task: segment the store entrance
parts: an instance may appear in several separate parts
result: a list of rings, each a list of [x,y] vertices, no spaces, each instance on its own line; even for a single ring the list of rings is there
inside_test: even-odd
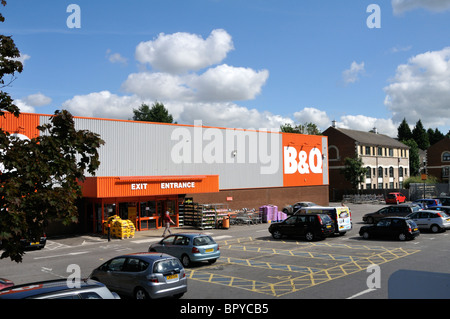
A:
[[[104,222],[110,217],[117,214],[121,219],[127,220],[131,220],[135,226],[137,231],[156,229],[163,227],[163,217],[165,212],[169,210],[169,215],[178,227],[178,197],[156,197],[151,197],[139,198],[87,199],[86,212],[90,217],[87,218],[90,229],[94,232],[102,232]]]

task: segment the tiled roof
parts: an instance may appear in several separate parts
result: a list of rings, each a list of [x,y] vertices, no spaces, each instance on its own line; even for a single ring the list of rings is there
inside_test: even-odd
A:
[[[383,134],[368,132],[354,130],[339,128],[333,128],[348,136],[361,144],[365,145],[380,146],[400,148],[409,149],[409,147],[395,139]]]

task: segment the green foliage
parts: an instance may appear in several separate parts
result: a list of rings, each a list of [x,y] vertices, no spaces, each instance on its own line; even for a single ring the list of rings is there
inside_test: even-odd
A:
[[[162,103],[156,102],[151,108],[146,104],[142,104],[137,110],[133,108],[134,117],[133,115],[133,120],[138,121],[158,122],[163,123],[173,123],[173,117],[168,111]]]
[[[421,120],[418,120],[418,121],[412,132],[413,137],[417,144],[420,149],[425,150],[430,146],[429,138],[427,133],[422,124]]]
[[[436,184],[439,182],[437,177],[432,176],[428,176],[426,180],[424,182],[421,178],[421,176],[417,176],[412,176],[403,181],[403,186],[405,189],[409,189],[410,188],[410,184],[415,183]]]
[[[344,161],[345,161],[345,167],[341,171],[347,181],[351,183],[353,189],[357,190],[360,183],[364,182],[367,173],[367,169],[364,165],[362,159],[358,157],[356,158],[352,158],[346,157]]]
[[[292,125],[288,123],[285,124],[280,126],[280,130],[281,132],[290,133],[304,134],[311,135],[320,135],[322,134],[320,130],[318,128],[316,124],[312,123],[308,123],[300,124],[296,126],[292,127]]]
[[[421,165],[420,161],[419,152],[419,148],[415,140],[413,139],[408,139],[410,140],[402,141],[405,145],[406,145],[410,147],[409,154],[410,174],[411,176],[418,175],[420,170],[420,165]]]
[[[5,168],[0,176],[0,238],[3,251],[1,258],[9,258],[14,261],[21,262],[24,252],[19,242],[21,238],[38,238],[44,233],[47,223],[54,219],[61,219],[64,224],[69,224],[77,221],[78,213],[75,202],[81,195],[81,188],[78,182],[84,180],[86,171],[93,175],[100,164],[97,150],[103,142],[97,134],[88,131],[75,129],[72,115],[67,111],[56,111],[48,124],[38,127],[41,132],[39,137],[28,140],[21,140],[7,134],[2,136],[0,143],[3,151],[0,155],[0,161]]]
[[[408,140],[412,138],[412,133],[410,128],[405,118],[404,118],[398,128],[398,134],[397,136],[400,141],[404,141]]]

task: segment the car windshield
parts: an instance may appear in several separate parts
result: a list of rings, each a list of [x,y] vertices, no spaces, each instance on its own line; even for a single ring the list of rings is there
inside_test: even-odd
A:
[[[206,245],[215,244],[215,241],[209,236],[202,236],[194,238],[193,245],[196,246],[202,246]]]
[[[158,261],[154,264],[153,271],[155,273],[167,273],[173,271],[178,272],[183,268],[178,259],[174,258],[172,259],[167,259],[159,261]]]

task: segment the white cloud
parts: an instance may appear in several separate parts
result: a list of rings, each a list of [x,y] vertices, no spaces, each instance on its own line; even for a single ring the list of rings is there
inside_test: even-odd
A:
[[[342,74],[343,78],[345,84],[354,83],[358,81],[359,80],[359,76],[364,73],[365,69],[364,61],[358,64],[356,61],[353,61],[349,69],[345,70]]]
[[[114,63],[112,64],[118,63],[123,65],[127,65],[128,60],[120,54],[118,53],[112,53],[110,49],[109,48],[106,52],[106,56],[109,62]]]
[[[232,41],[231,36],[224,30],[218,29],[212,31],[209,37],[205,40],[199,35],[182,32],[167,35],[162,33],[153,41],[142,42],[137,46],[135,56],[138,61],[142,63],[147,63],[157,70],[174,74],[179,74],[191,71],[197,71],[203,68],[208,67],[221,62],[234,47]]]
[[[196,93],[196,100],[201,101],[228,101],[247,100],[254,99],[260,93],[263,86],[268,78],[269,74],[268,70],[256,71],[249,68],[240,68],[229,66],[225,64],[207,70],[206,72],[198,76],[191,77],[188,83]]]
[[[50,104],[52,101],[52,99],[39,92],[40,93],[30,95],[24,98],[23,97],[23,102],[32,106],[42,106]]]
[[[25,61],[29,60],[31,57],[31,56],[27,54],[22,54],[22,52],[18,58],[14,58],[11,60],[19,61],[24,65],[25,65]]]
[[[420,119],[425,127],[435,127],[448,125],[450,118],[449,106],[448,101],[450,101],[450,46],[439,51],[432,51],[417,55],[409,59],[408,63],[399,65],[396,71],[396,75],[388,86],[384,88],[387,95],[385,101],[385,105],[393,112],[393,121],[401,121],[404,117],[409,122],[415,122]]]
[[[19,108],[20,112],[27,113],[35,113],[35,109],[33,106],[29,105],[25,102],[20,99],[16,99],[18,100],[14,100],[14,104]]]
[[[397,130],[399,123],[394,123],[392,119],[382,119],[370,117],[362,115],[344,115],[346,116],[341,116],[340,121],[337,122],[337,126],[339,127],[368,132],[375,128],[376,128],[379,133],[387,135],[392,137],[396,137],[398,132]]]
[[[331,121],[326,112],[315,108],[305,108],[302,110],[294,113],[295,122],[299,124],[309,123],[313,123],[317,125],[322,131],[324,130],[331,125]]]
[[[420,8],[423,8],[434,12],[438,12],[445,11],[450,9],[450,0],[392,0],[392,5],[394,14],[398,15],[404,12]]]
[[[85,95],[78,95],[69,100],[65,101],[62,105],[63,108],[69,110],[74,116],[94,117],[103,118],[124,119],[128,119],[132,118],[133,114],[132,110],[138,108],[143,103],[149,104],[149,102],[142,99],[137,96],[119,96],[108,91],[102,91],[100,92],[96,92]]]

